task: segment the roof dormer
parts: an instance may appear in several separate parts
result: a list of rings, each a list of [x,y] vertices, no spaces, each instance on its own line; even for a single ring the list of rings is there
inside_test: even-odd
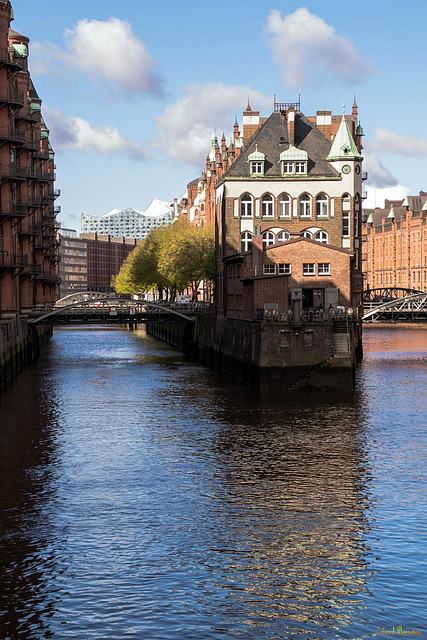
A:
[[[257,145],[255,145],[255,151],[248,156],[248,161],[250,165],[250,174],[254,176],[260,175],[264,175],[265,161],[265,154],[259,151]]]
[[[307,175],[308,156],[307,152],[292,145],[288,149],[282,152],[279,157],[279,161],[281,164],[282,175],[286,176],[287,175]]]

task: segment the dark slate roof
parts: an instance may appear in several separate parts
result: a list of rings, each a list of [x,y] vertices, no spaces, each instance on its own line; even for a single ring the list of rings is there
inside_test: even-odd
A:
[[[242,152],[227,171],[224,177],[251,177],[248,157],[256,148],[266,156],[264,176],[268,178],[280,177],[286,181],[286,177],[282,176],[279,157],[281,153],[290,147],[285,116],[276,110],[256,132],[245,146]],[[336,177],[340,175],[326,159],[331,147],[331,143],[327,139],[301,112],[297,111],[295,115],[295,141],[294,146],[307,152],[308,156],[308,170],[307,177]],[[295,180],[294,175],[288,179]]]

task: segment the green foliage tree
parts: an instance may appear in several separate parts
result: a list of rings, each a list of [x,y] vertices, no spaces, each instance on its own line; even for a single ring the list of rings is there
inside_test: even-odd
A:
[[[188,288],[196,291],[202,279],[213,280],[215,272],[215,261],[214,254],[215,248],[214,231],[213,227],[197,227],[184,220],[180,220],[170,225],[156,228],[151,231],[143,242],[135,248],[123,265],[121,271],[113,280],[113,284],[118,292],[129,293],[148,290],[158,289],[160,298],[165,293],[168,300],[174,300],[177,291],[181,292]]]

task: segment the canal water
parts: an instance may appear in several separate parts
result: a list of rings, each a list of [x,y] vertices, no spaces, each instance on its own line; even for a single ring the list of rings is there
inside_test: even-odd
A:
[[[141,333],[110,328],[58,330],[42,355],[0,397],[0,640],[73,639],[204,640],[351,639],[393,635],[427,636],[426,496],[427,404],[427,328],[365,328],[365,358],[358,371],[355,392],[348,397],[327,396],[261,397]]]

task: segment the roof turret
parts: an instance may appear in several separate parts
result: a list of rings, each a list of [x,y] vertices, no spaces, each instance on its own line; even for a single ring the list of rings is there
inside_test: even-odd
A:
[[[361,157],[347,123],[344,113],[339,127],[331,146],[330,151],[326,159],[329,160],[352,159],[360,159]]]

